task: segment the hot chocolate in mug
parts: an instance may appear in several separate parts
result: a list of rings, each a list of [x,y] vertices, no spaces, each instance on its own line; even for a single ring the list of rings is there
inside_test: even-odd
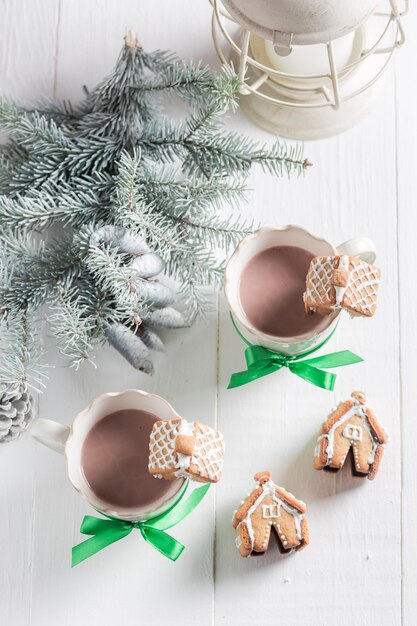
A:
[[[107,393],[98,397],[85,409],[75,417],[70,427],[42,418],[36,419],[31,428],[31,435],[45,445],[65,455],[69,479],[73,486],[88,503],[98,511],[109,517],[136,522],[147,521],[164,513],[179,501],[185,490],[187,481],[181,477],[170,481],[157,479],[148,473],[149,439],[154,421],[176,419],[180,417],[168,402],[159,396],[138,390],[129,389],[118,393]]]
[[[340,311],[336,311],[327,316],[308,316],[303,309],[302,294],[310,260],[316,256],[350,255],[356,256],[369,263],[374,263],[376,256],[376,249],[373,242],[366,238],[355,238],[336,246],[298,226],[289,225],[280,227],[265,227],[250,235],[241,241],[227,264],[225,275],[225,293],[234,324],[239,332],[249,344],[261,346],[288,356],[298,356],[315,350],[329,338],[337,325]],[[279,315],[274,314],[268,294],[272,288],[275,292],[275,301],[280,299],[280,290],[286,289],[295,306],[294,311],[285,309],[285,299],[288,293],[282,294],[282,308]],[[276,328],[290,328],[288,333],[276,333],[272,323],[277,322]],[[262,307],[269,307],[270,313],[268,321],[262,313]],[[280,276],[280,257],[285,265]]]

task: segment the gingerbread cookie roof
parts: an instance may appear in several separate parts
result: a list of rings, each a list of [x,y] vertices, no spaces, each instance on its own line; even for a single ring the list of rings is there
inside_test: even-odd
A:
[[[255,481],[260,482],[260,486],[254,489],[240,507],[236,511],[235,516],[237,520],[243,520],[246,516],[249,510],[253,505],[262,493],[267,493],[267,491],[272,490],[278,499],[292,507],[300,513],[306,513],[306,506],[304,502],[296,499],[294,495],[283,488],[276,485],[270,480],[270,472],[259,472],[254,476]],[[268,489],[262,488],[268,484]]]
[[[351,398],[341,403],[335,408],[321,427],[317,440],[314,466],[318,469],[330,468],[336,470],[343,466],[350,449],[353,448],[354,464],[355,470],[363,476],[367,475],[369,479],[373,479],[378,471],[385,445],[388,441],[388,435],[379,423],[373,410],[366,405],[366,399],[363,392],[356,391],[351,394]]]
[[[335,310],[346,309],[351,315],[369,317],[373,316],[376,310],[378,291],[380,279],[380,270],[356,257],[344,255],[338,256],[328,256],[316,257],[311,261],[306,281],[306,290],[304,296],[304,300],[307,311],[316,311],[320,313],[328,313]]]
[[[366,398],[364,393],[359,391],[354,391],[351,395],[351,399],[343,402],[330,414],[328,418],[323,424],[321,430],[321,434],[328,434],[334,431],[335,427],[340,420],[345,421],[349,416],[349,412],[357,412],[367,421],[372,435],[375,441],[382,444],[388,442],[388,436],[378,421],[372,409],[366,405]]]
[[[179,418],[172,420],[160,420],[154,424],[151,434],[149,448],[150,452],[148,469],[150,473],[159,478],[172,479],[178,477],[189,478],[201,482],[216,482],[221,478],[223,467],[224,443],[222,433],[196,421],[190,423],[185,420]]]

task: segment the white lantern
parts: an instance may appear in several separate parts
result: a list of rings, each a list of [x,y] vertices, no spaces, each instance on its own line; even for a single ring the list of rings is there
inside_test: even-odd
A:
[[[383,77],[397,48],[405,42],[401,19],[408,9],[408,0],[404,0],[400,11],[396,0],[333,0],[210,0],[213,6],[212,34],[216,49],[223,64],[231,62],[242,82],[240,106],[255,122],[270,132],[294,139],[317,139],[340,133],[358,122],[372,107],[379,95]],[[228,52],[224,53],[224,44],[228,45]]]

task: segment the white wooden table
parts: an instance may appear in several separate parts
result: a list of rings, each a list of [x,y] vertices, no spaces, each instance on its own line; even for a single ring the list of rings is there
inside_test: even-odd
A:
[[[97,355],[98,371],[88,367],[77,373],[64,367],[54,352],[50,384],[39,402],[39,414],[66,423],[97,394],[131,386],[163,394],[185,418],[205,420],[223,431],[227,444],[224,478],[195,513],[172,531],[188,548],[175,564],[158,555],[134,533],[71,571],[70,548],[80,540],[79,523],[88,509],[66,480],[63,458],[39,446],[27,436],[0,449],[0,623],[6,626],[106,626],[112,624],[233,625],[414,626],[417,622],[417,489],[414,441],[417,437],[416,398],[416,279],[417,115],[415,82],[417,13],[415,5],[406,23],[409,38],[388,78],[383,100],[364,122],[341,137],[306,145],[306,153],[315,166],[301,180],[278,180],[256,171],[252,176],[248,205],[242,210],[267,224],[299,223],[336,243],[362,233],[375,239],[384,276],[379,309],[374,321],[345,319],[330,348],[349,348],[366,358],[365,363],[341,370],[333,395],[306,384],[285,371],[237,390],[226,391],[229,374],[243,365],[242,346],[231,327],[222,296],[215,303],[215,312],[191,330],[170,333],[168,357],[160,359],[154,379],[133,371],[111,348]],[[0,93],[23,99],[46,95],[79,99],[83,83],[92,86],[112,68],[127,28],[135,28],[146,49],[163,48],[218,66],[210,36],[210,8],[204,0],[0,0]],[[312,544],[303,553],[280,558],[273,548],[261,558],[241,559],[237,553],[230,521],[234,507],[252,486],[253,473],[268,468],[277,482],[307,502]],[[391,436],[380,474],[375,482],[354,480],[347,470],[336,476],[312,471],[312,455],[317,428],[337,399],[344,399],[354,389],[364,389]],[[269,138],[239,113],[232,124],[260,139]]]

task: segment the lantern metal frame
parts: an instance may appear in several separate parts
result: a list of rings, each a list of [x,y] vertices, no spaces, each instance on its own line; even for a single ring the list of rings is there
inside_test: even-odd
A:
[[[263,64],[250,56],[250,39],[252,33],[240,25],[223,6],[221,0],[209,0],[213,8],[212,23],[212,36],[216,51],[223,64],[230,64],[230,59],[224,53],[220,37],[229,45],[230,53],[237,56],[239,60],[236,72],[242,84],[240,91],[242,95],[254,95],[270,103],[286,107],[302,109],[312,109],[328,107],[338,111],[343,103],[356,97],[374,85],[386,71],[395,53],[405,42],[405,35],[401,19],[408,12],[409,0],[404,0],[403,9],[399,11],[396,0],[389,0],[390,11],[375,11],[369,19],[378,18],[385,19],[382,30],[372,45],[361,52],[360,57],[337,70],[332,40],[318,44],[325,47],[328,60],[329,72],[324,74],[294,74],[280,71]],[[386,55],[386,59],[376,73],[360,87],[341,96],[341,83],[348,75],[366,62],[372,55]],[[276,90],[281,87],[286,91],[305,91],[305,101],[310,96],[317,100],[317,96],[323,95],[323,101],[299,102],[290,101],[269,95],[261,90],[264,85]],[[240,46],[229,32],[226,23],[242,27],[238,34],[242,40]],[[292,36],[290,32],[288,49],[283,51],[280,45],[276,52],[286,57],[292,50]],[[300,87],[300,81],[314,81],[324,81],[322,86],[309,87],[305,84]],[[252,68],[256,79],[250,84],[247,77],[248,68]],[[383,45],[384,40],[390,35],[390,45]],[[294,81],[290,84],[280,82],[279,78]],[[329,80],[330,86],[325,85]]]

